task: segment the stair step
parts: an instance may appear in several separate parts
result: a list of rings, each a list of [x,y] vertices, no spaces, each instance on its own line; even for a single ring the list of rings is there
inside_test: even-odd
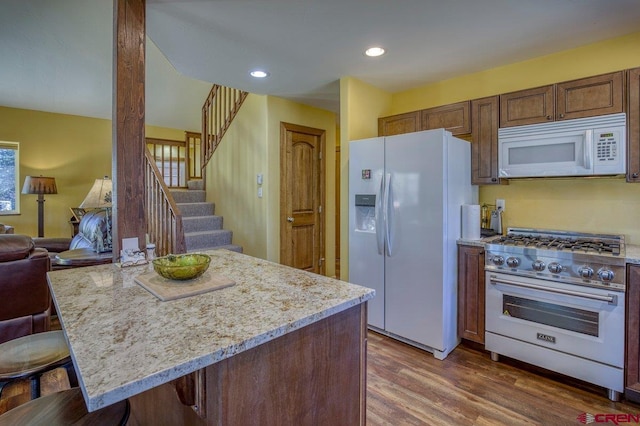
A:
[[[220,216],[210,215],[205,216],[201,216],[183,217],[183,229],[185,233],[191,233],[200,231],[219,230],[223,228],[223,218]]]
[[[207,202],[198,202],[194,203],[178,203],[178,206],[183,217],[205,216],[210,215],[214,215],[215,211],[215,204]]]
[[[204,189],[204,181],[201,179],[195,179],[187,182],[187,185],[190,190],[200,190]]]
[[[238,252],[239,253],[243,253],[243,249],[242,246],[240,246],[232,244],[231,244],[226,245],[209,247],[205,247],[188,251],[190,250],[186,251],[190,253],[196,252],[200,252],[209,250],[226,249],[232,251]]]
[[[206,191],[202,190],[178,189],[172,189],[170,191],[176,203],[189,203],[206,202]]]
[[[199,232],[193,232],[185,233],[185,242],[187,251],[200,250],[204,248],[210,248],[218,246],[229,245],[232,243],[232,231],[228,230],[211,230],[213,231]]]

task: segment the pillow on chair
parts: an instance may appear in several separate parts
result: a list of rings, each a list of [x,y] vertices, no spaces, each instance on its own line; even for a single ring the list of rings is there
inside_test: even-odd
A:
[[[112,250],[111,229],[111,219],[106,210],[97,210],[86,213],[83,217],[79,225],[78,234],[72,240],[69,249],[90,248],[97,252],[107,252]]]

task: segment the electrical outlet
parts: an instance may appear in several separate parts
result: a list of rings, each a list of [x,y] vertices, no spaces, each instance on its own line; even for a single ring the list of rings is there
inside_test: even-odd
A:
[[[257,183],[258,185],[262,185],[263,183],[263,176],[262,174],[258,174],[257,177]]]
[[[496,199],[496,209],[498,210],[505,211],[505,200],[503,199]]]
[[[258,198],[262,198],[263,194],[263,190],[260,186],[260,188],[258,188],[257,194]]]

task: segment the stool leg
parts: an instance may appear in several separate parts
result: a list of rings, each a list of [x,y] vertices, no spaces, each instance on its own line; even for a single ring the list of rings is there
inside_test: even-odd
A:
[[[30,381],[31,383],[31,400],[39,398],[41,393],[40,380],[41,375],[37,373],[37,375],[32,376]]]
[[[9,381],[4,381],[0,382],[0,400],[2,396],[2,392],[5,386],[9,383],[11,382]]]
[[[70,383],[70,387],[78,387],[79,385],[76,373],[72,361],[69,361],[69,362],[63,365],[67,373],[68,378]]]

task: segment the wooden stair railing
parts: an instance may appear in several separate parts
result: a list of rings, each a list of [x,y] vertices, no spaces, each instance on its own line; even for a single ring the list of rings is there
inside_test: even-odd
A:
[[[203,169],[208,163],[245,99],[248,93],[240,90],[214,84],[202,108],[202,162],[201,164]]]
[[[186,252],[186,246],[183,227],[182,216],[179,209],[167,187],[151,153],[148,148],[145,148],[145,207],[147,227],[150,242],[155,243],[157,256],[163,256],[169,254],[180,254]]]

